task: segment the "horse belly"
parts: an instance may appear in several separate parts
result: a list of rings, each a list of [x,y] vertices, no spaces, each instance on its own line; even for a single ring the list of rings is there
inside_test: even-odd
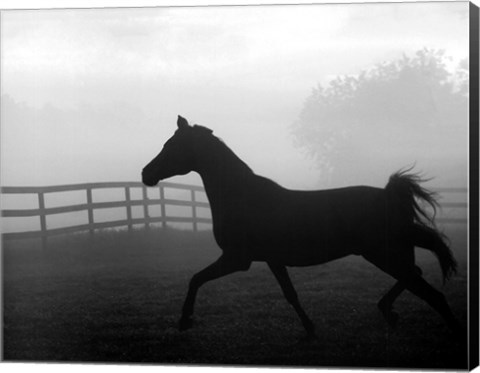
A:
[[[347,193],[324,194],[300,193],[293,193],[277,203],[262,203],[240,206],[223,219],[214,219],[214,229],[216,238],[221,238],[222,249],[242,252],[255,261],[279,261],[286,265],[301,266],[319,264],[340,258],[352,254],[361,254],[363,250],[372,240],[367,238],[380,229],[379,216],[384,216],[381,204],[377,205],[379,190],[369,189],[356,189]]]
[[[309,220],[299,218],[295,219],[271,219],[268,224],[264,224],[262,229],[257,230],[255,235],[252,236],[252,242],[255,242],[252,252],[255,260],[275,260],[290,266],[306,266],[324,263],[333,260],[352,254],[353,250],[353,246],[352,241],[341,225],[333,222],[321,222],[317,220]]]

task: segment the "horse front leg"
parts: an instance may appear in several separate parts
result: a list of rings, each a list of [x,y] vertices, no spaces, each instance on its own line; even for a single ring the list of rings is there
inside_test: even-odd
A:
[[[194,311],[194,305],[197,293],[200,287],[207,282],[227,275],[240,270],[247,270],[251,264],[243,261],[236,260],[235,258],[222,255],[218,260],[194,275],[190,281],[187,295],[183,306],[181,318],[179,322],[179,329],[182,331],[191,328],[193,323],[191,318]]]
[[[293,307],[297,313],[300,318],[303,325],[307,333],[307,338],[311,338],[315,337],[315,329],[314,325],[305,312],[299,303],[298,296],[293,286],[285,266],[280,264],[268,262],[268,265],[280,285],[284,295],[287,300]]]

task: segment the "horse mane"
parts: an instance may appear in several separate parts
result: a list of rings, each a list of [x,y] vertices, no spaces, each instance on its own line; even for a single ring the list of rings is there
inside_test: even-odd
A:
[[[209,128],[201,125],[195,124],[192,128],[198,132],[206,134],[213,134],[213,130],[212,130]]]
[[[197,131],[197,133],[202,135],[206,135],[213,145],[219,149],[224,153],[226,158],[231,160],[232,162],[236,162],[241,167],[242,171],[246,171],[249,173],[253,174],[253,170],[242,160],[226,145],[224,141],[213,134],[213,130],[203,126],[195,124],[192,128]]]

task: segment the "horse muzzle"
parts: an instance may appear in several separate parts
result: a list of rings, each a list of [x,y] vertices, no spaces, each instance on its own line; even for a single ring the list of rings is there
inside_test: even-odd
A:
[[[161,178],[156,177],[152,177],[152,175],[148,175],[150,174],[144,170],[142,172],[142,181],[144,185],[149,186],[153,186],[157,185],[160,179]]]

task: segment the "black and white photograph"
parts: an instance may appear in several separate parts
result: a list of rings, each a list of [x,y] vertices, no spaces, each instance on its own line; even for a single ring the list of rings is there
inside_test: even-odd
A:
[[[472,370],[478,363],[478,6],[468,1],[428,1],[424,2],[266,3],[165,3],[159,5],[30,7],[0,10],[0,189],[2,276],[2,361],[7,362],[280,368],[420,370]]]

